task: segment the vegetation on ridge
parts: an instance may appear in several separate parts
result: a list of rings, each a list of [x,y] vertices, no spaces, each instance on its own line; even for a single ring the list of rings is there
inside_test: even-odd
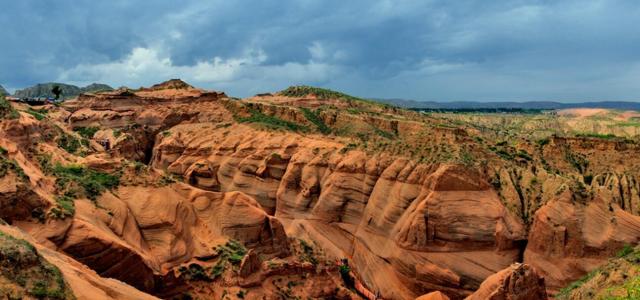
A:
[[[313,110],[303,107],[300,108],[304,115],[307,120],[308,120],[316,126],[318,130],[319,131],[324,134],[328,134],[331,132],[331,128],[326,125],[320,116],[318,110],[313,111]]]
[[[0,96],[0,119],[15,119],[19,117],[18,113],[11,105],[6,99],[5,96]]]
[[[255,123],[263,125],[270,129],[283,129],[293,131],[306,131],[309,129],[307,127],[275,117],[276,116],[267,115],[257,110],[251,110],[251,116],[247,117],[236,117],[236,120],[241,123]]]
[[[2,282],[2,286],[0,286],[0,298],[7,299],[21,299],[26,298],[49,299],[74,299],[73,294],[66,284],[61,272],[58,268],[41,257],[34,246],[24,240],[18,239],[4,233],[0,232],[0,282]]]
[[[96,200],[103,192],[116,188],[120,183],[120,172],[110,174],[93,170],[81,165],[63,165],[58,163],[53,165],[51,161],[51,157],[45,154],[38,157],[42,170],[46,174],[53,175],[56,179],[56,185],[59,194],[58,203],[64,211],[73,212],[73,210],[69,209],[68,200],[78,198],[83,196],[92,200]]]
[[[623,300],[640,299],[640,247],[633,248],[631,245],[625,245],[614,258],[609,261],[605,266],[596,269],[564,288],[556,295],[556,299],[605,299],[609,300],[618,299]]]
[[[277,93],[283,96],[290,97],[303,97],[311,95],[315,95],[319,99],[336,99],[345,100],[349,102],[357,101],[375,105],[385,107],[391,107],[392,105],[371,100],[357,97],[340,92],[324,88],[303,85],[301,86],[292,86]]]
[[[291,86],[284,90],[279,92],[278,93],[284,96],[291,97],[304,97],[310,95],[314,95],[320,99],[333,99],[356,100],[363,100],[363,99],[356,97],[340,92],[335,91],[328,89],[321,88],[309,86]]]

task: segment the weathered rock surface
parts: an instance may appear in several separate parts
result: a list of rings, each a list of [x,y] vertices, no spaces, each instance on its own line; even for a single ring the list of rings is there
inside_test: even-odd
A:
[[[605,204],[601,199],[597,198],[587,204],[572,201],[570,193],[566,192],[557,199],[547,204],[538,210],[535,217],[529,234],[528,243],[524,256],[525,263],[532,265],[545,277],[548,286],[552,291],[556,291],[585,274],[606,262],[608,258],[613,256],[625,245],[634,245],[640,243],[640,217],[631,214],[623,210],[616,204]]]
[[[67,263],[91,268],[98,274],[82,274],[79,285],[91,284],[104,292],[91,290],[86,296],[127,298],[111,289],[115,285],[99,276],[117,279],[142,290],[164,298],[193,296],[207,298],[246,295],[251,298],[291,296],[346,299],[358,297],[344,286],[334,259],[347,258],[358,292],[371,299],[376,292],[386,299],[444,298],[457,299],[541,299],[602,264],[625,245],[640,242],[640,188],[636,170],[638,146],[628,142],[554,137],[535,143],[525,139],[489,145],[482,129],[452,125],[443,120],[352,99],[331,99],[315,93],[292,98],[285,93],[258,96],[241,101],[229,99],[223,93],[200,90],[176,79],[152,87],[81,95],[59,107],[47,106],[42,118],[20,103],[18,117],[0,121],[0,145],[9,167],[0,180],[0,217],[30,234],[41,245],[65,257]],[[60,192],[69,179],[52,171],[59,164],[70,166],[68,172],[82,172],[73,166],[78,163],[101,176],[114,173],[119,179],[119,186],[105,189],[89,184],[92,194]],[[60,206],[61,195],[71,213],[62,216],[49,213]],[[76,141],[78,149],[70,151],[68,141]]]
[[[158,142],[151,165],[185,176],[191,182],[211,190],[237,190],[252,195],[266,210],[285,222],[293,235],[303,232],[318,241],[336,257],[352,257],[359,272],[365,281],[379,288],[383,296],[399,298],[414,297],[422,291],[438,289],[454,294],[461,290],[472,291],[483,279],[509,265],[519,254],[517,242],[526,238],[523,224],[502,205],[497,195],[477,173],[455,165],[421,165],[408,160],[379,156],[370,157],[358,151],[339,154],[340,145],[305,138],[268,133],[246,134],[247,127],[234,126],[221,130],[206,132],[192,129],[191,124],[174,127],[171,135]],[[398,294],[398,286],[405,286],[404,293]]]
[[[415,299],[418,300],[448,300],[451,299],[444,294],[438,291],[435,291],[421,296]]]
[[[63,254],[40,245],[25,233],[6,225],[0,225],[0,234],[23,240],[34,246],[34,250],[41,255],[46,262],[42,264],[50,263],[58,268],[65,283],[67,283],[72,293],[63,298],[64,294],[59,295],[56,299],[77,299],[82,300],[105,299],[159,299],[150,295],[143,293],[128,285],[117,280],[103,278],[97,275],[94,271]],[[27,269],[27,266],[19,266],[14,261],[12,268],[18,268]],[[53,286],[49,286],[44,287],[53,291]],[[9,247],[11,246],[3,242],[3,247]]]
[[[528,265],[524,264],[515,264],[489,277],[480,285],[478,290],[465,299],[468,300],[542,300],[547,299],[545,287],[545,280],[537,273],[535,269]]]

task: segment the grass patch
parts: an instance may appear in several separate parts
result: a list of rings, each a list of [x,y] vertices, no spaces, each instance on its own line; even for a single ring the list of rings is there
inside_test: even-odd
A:
[[[19,113],[14,109],[6,99],[4,96],[0,96],[0,119],[16,119],[19,117]]]
[[[24,181],[28,180],[29,178],[24,172],[24,171],[16,161],[7,157],[7,153],[5,149],[0,148],[0,178],[6,176],[11,170],[20,179]]]
[[[586,172],[588,168],[589,164],[589,162],[586,157],[582,154],[573,152],[568,148],[569,147],[565,148],[565,160],[572,166],[582,174]]]
[[[536,141],[536,142],[540,147],[544,147],[546,145],[550,143],[550,139],[548,138],[543,138]]]
[[[616,135],[612,134],[608,134],[590,133],[580,133],[575,135],[578,137],[589,138],[605,139],[609,140],[618,138]]]
[[[464,149],[460,151],[459,156],[459,160],[464,166],[469,167],[473,166],[474,165],[476,161],[472,154]]]
[[[609,260],[608,264],[594,270],[578,280],[572,283],[557,294],[555,299],[573,299],[580,294],[582,299],[586,296],[596,299],[619,299],[621,300],[640,299],[640,276],[637,276],[638,266],[640,262],[640,248],[634,248],[630,245],[626,245],[617,253],[616,258]],[[637,273],[633,276],[627,276],[628,272]],[[620,274],[623,278],[619,278]]]
[[[528,161],[532,161],[533,159],[529,153],[528,153],[524,150],[520,149],[517,153],[516,156],[520,158],[524,159]]]
[[[77,127],[73,129],[73,131],[78,133],[79,134],[83,137],[88,139],[92,139],[96,132],[100,130],[99,127]]]
[[[251,112],[251,116],[247,117],[237,117],[236,120],[241,123],[255,123],[263,125],[270,129],[283,129],[293,131],[306,131],[309,129],[307,127],[275,117],[275,116],[266,115],[259,111],[253,110]]]
[[[173,174],[169,173],[165,171],[165,173],[159,178],[158,183],[161,186],[166,186],[174,183],[177,181]]]
[[[223,274],[229,264],[236,266],[240,264],[247,252],[246,248],[241,244],[234,240],[230,240],[225,244],[213,249],[217,251],[216,256],[220,258],[217,263],[212,267],[205,268],[198,264],[193,263],[186,267],[184,266],[179,268],[180,275],[189,280],[211,282]]]
[[[576,289],[580,287],[585,283],[595,276],[599,273],[599,269],[596,269],[576,281],[572,283],[568,286],[560,290],[558,294],[555,296],[558,298],[564,298],[568,297],[571,292]]]
[[[30,107],[29,107],[25,112],[33,116],[38,120],[40,121],[46,118],[46,116],[48,113],[49,112],[45,109],[39,109],[37,110]]]
[[[374,132],[378,135],[387,139],[393,139],[397,136],[394,134],[381,129],[374,126],[373,125]]]
[[[75,208],[74,201],[71,197],[64,195],[56,196],[56,206],[49,211],[49,215],[53,218],[58,219],[64,219],[68,217],[72,217],[75,213]]]
[[[212,281],[213,279],[209,275],[206,269],[200,265],[196,263],[191,263],[188,267],[184,267],[184,266],[179,268],[180,275],[185,279],[189,281]]]
[[[61,132],[61,133],[57,140],[57,144],[58,146],[66,151],[71,154],[75,154],[81,149],[83,145],[80,139],[77,138],[71,135]]]
[[[633,252],[634,252],[634,248],[630,245],[629,244],[625,244],[623,248],[618,252],[616,256],[619,258],[620,258],[624,257]]]
[[[26,298],[49,299],[74,299],[73,294],[66,284],[62,275],[59,269],[42,258],[38,253],[35,247],[25,240],[15,238],[0,232],[0,279],[4,284],[11,283],[8,290],[2,291],[10,294],[2,294],[9,299],[21,299]]]
[[[52,175],[56,177],[56,185],[62,196],[70,199],[74,199],[83,196],[95,201],[103,192],[114,189],[120,185],[120,173],[110,174],[97,171],[78,165],[65,165],[58,164],[53,167],[48,167]]]
[[[300,257],[301,260],[309,262],[314,265],[314,266],[318,264],[318,261],[315,255],[313,247],[306,242],[305,240],[301,239],[299,239],[302,251],[302,253]]]
[[[313,123],[321,133],[326,134],[330,134],[331,130],[324,122],[320,117],[319,115],[319,111],[317,110],[313,111],[307,108],[301,107],[303,108],[300,108],[304,115],[306,119]]]

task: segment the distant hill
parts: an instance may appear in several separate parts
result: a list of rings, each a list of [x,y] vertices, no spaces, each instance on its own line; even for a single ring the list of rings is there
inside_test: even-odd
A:
[[[73,85],[58,83],[42,83],[25,89],[17,90],[14,94],[15,97],[23,98],[36,97],[56,97],[52,92],[53,87],[57,85],[61,88],[62,92],[61,98],[66,99],[75,97],[83,93],[101,91],[109,91],[113,90],[113,88],[105,84],[94,83],[85,87],[81,88],[77,86]]]
[[[0,96],[5,96],[9,95],[9,94],[6,90],[1,84],[0,87]]]
[[[421,101],[401,99],[375,99],[378,101],[396,106],[408,108],[425,109],[554,109],[577,108],[598,108],[613,109],[636,110],[640,110],[640,102],[609,101],[595,102],[564,103],[548,101],[508,102],[475,102],[469,101],[447,102]]]

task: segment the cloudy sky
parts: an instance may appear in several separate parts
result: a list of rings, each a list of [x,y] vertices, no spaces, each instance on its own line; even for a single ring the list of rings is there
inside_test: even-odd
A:
[[[291,85],[306,84],[336,89],[359,96],[443,101],[466,100],[476,101],[539,100],[574,101],[597,100],[640,100],[640,2],[633,0],[518,1],[342,0],[283,0],[243,1],[161,0],[129,1],[61,0],[53,1],[31,0],[0,0],[0,84],[11,90],[43,82],[55,81],[84,85],[94,82],[133,87],[146,86],[172,78],[181,78],[199,87],[224,91],[231,95],[242,97],[261,92],[276,91]]]

